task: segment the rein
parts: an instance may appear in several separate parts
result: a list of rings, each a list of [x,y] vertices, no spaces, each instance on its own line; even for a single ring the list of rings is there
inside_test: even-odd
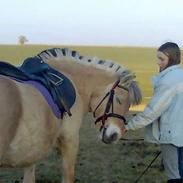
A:
[[[144,170],[140,175],[133,183],[138,183],[143,176],[144,174],[145,176],[145,174],[151,166],[159,156],[161,154],[161,150],[160,152],[158,152],[154,158]]]
[[[99,103],[95,109],[93,113],[93,116],[96,117],[96,112],[97,110],[108,96],[108,99],[103,115],[97,118],[95,122],[95,124],[101,121],[102,123],[100,129],[100,131],[104,128],[106,120],[110,117],[112,117],[120,119],[126,124],[126,120],[124,116],[117,114],[113,112],[114,110],[114,102],[115,88],[118,87],[124,89],[128,91],[128,89],[120,85],[119,86],[120,80],[119,78],[114,84],[110,91],[107,93]],[[110,111],[111,109],[111,113]]]
[[[161,153],[161,151],[159,151],[154,157],[148,165],[143,171],[136,179],[133,183],[138,183],[140,180],[147,172],[152,165],[159,156]],[[131,139],[121,138],[120,140],[133,142],[136,141],[144,141],[144,139]]]

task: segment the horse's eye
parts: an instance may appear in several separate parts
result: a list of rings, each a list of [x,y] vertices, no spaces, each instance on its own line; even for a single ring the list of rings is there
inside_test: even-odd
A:
[[[120,97],[116,97],[116,100],[118,104],[122,105],[122,103],[120,99],[118,98]]]

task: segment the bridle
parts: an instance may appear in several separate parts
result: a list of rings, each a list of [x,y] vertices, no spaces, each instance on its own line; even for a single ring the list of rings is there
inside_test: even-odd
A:
[[[114,101],[115,89],[117,87],[123,89],[129,92],[128,88],[125,87],[121,85],[119,85],[120,81],[120,79],[118,79],[114,84],[110,90],[103,98],[99,103],[95,109],[93,113],[93,116],[96,117],[96,112],[97,110],[108,96],[108,99],[103,115],[102,115],[96,119],[95,124],[101,121],[101,124],[100,131],[105,127],[105,123],[107,119],[111,117],[120,119],[121,120],[126,124],[126,120],[124,116],[117,114],[113,112],[114,107],[114,103],[113,99]],[[110,111],[111,109],[111,113]]]

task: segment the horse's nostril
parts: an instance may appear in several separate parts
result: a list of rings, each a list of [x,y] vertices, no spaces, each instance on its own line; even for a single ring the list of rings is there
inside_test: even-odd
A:
[[[117,133],[113,133],[110,137],[111,141],[116,141],[118,136],[118,134]]]
[[[117,140],[118,136],[118,134],[116,133],[111,134],[113,135],[108,136],[107,137],[105,133],[104,136],[103,134],[102,141],[107,144],[111,144],[113,142]]]
[[[102,137],[102,141],[107,144],[110,144],[111,143],[111,139],[106,135],[106,128],[104,128],[103,131]]]
[[[110,144],[111,143],[109,137],[108,139],[105,135],[102,137],[102,141],[106,144]]]

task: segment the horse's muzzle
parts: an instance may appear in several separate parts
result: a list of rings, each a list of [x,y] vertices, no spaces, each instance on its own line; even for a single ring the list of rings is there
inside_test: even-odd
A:
[[[118,134],[116,132],[114,133],[109,136],[106,135],[106,132],[107,128],[104,128],[103,130],[102,137],[102,141],[107,144],[110,144],[114,142],[118,139]]]

